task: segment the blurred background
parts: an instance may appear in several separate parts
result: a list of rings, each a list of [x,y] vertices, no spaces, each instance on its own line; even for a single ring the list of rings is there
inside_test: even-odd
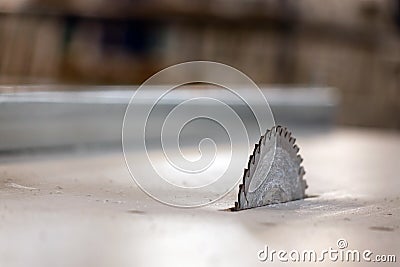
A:
[[[274,249],[323,251],[334,246],[339,238],[347,238],[351,249],[367,249],[382,255],[400,252],[400,183],[398,167],[400,162],[400,0],[41,0],[0,0],[0,266],[18,267],[33,266],[251,266],[259,264],[256,253],[267,245]],[[238,186],[226,197],[203,209],[173,209],[150,198],[132,180],[121,152],[121,132],[124,115],[134,90],[153,74],[174,64],[194,60],[208,60],[227,64],[245,73],[260,87],[272,110],[276,123],[287,126],[297,139],[306,173],[308,199],[237,213],[226,212],[237,199]],[[152,169],[147,172],[146,160],[150,154],[156,167],[173,178],[181,178],[174,172],[169,172],[171,163],[162,147],[160,130],[172,110],[185,101],[199,96],[221,99],[238,114],[250,134],[250,147],[246,141],[243,159],[251,152],[260,135],[257,121],[248,106],[210,85],[191,84],[163,98],[146,133],[149,149],[146,157],[142,151],[141,125],[134,118],[124,130],[124,151],[136,155],[129,163],[145,177],[153,175]],[[198,128],[189,128],[180,140],[190,159],[203,157],[199,142],[221,128],[196,121]],[[232,156],[229,143],[221,143],[214,165],[222,169]],[[139,99],[145,107],[160,95],[160,86],[152,84]],[[176,199],[180,190],[165,190],[154,182],[160,196]],[[205,110],[220,115],[211,105],[196,105],[183,116]],[[189,204],[198,197],[211,201],[208,194],[187,194],[179,199]],[[269,111],[259,94],[252,94],[251,105]],[[248,161],[238,162],[237,182],[241,178]],[[170,135],[165,144],[175,144],[177,137]],[[147,110],[137,104],[136,114]],[[223,125],[231,126],[228,115]],[[351,266],[359,266],[358,262],[346,262]],[[206,176],[208,182],[216,175]]]
[[[230,65],[246,73],[259,85],[266,84],[285,85],[286,90],[296,90],[296,86],[309,87],[334,87],[340,94],[340,105],[334,121],[342,125],[368,126],[400,129],[400,27],[400,0],[326,0],[194,0],[190,1],[176,0],[119,0],[115,1],[97,0],[0,0],[0,85],[29,84],[129,85],[140,84],[153,74],[170,65],[191,60],[212,60]],[[28,88],[3,87],[2,92],[33,90]],[[77,87],[66,87],[62,90],[81,90]]]

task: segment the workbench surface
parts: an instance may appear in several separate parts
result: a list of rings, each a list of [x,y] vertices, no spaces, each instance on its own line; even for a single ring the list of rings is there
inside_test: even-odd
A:
[[[297,139],[304,162],[309,199],[232,213],[226,209],[232,207],[236,197],[236,191],[208,207],[192,209],[176,208],[164,205],[150,198],[136,186],[128,173],[121,150],[100,151],[88,153],[54,153],[47,155],[1,156],[0,163],[0,266],[39,266],[244,266],[267,264],[258,259],[259,251],[265,248],[290,251],[294,249],[321,251],[330,247],[337,248],[338,239],[346,239],[349,249],[370,250],[375,254],[395,254],[400,262],[400,133],[383,131],[348,128],[339,128],[332,131],[306,135]],[[340,261],[335,264],[350,266],[364,264]],[[397,263],[384,263],[388,267]],[[328,259],[322,264],[331,264]],[[275,259],[274,265],[281,263]]]

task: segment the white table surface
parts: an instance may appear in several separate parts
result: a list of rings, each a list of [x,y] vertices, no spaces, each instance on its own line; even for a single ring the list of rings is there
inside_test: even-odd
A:
[[[341,128],[334,131],[301,137],[298,141],[307,173],[305,177],[309,185],[307,192],[311,197],[304,200],[238,212],[232,212],[224,210],[232,206],[236,196],[234,192],[218,202],[208,207],[193,209],[174,208],[158,203],[139,190],[132,180],[125,166],[121,152],[114,151],[85,154],[60,154],[8,158],[3,155],[0,161],[0,266],[12,267],[17,266],[237,266],[267,265],[257,259],[257,253],[267,245],[272,249],[321,251],[330,247],[337,248],[336,241],[341,238],[347,239],[350,249],[370,250],[377,254],[397,254],[397,263],[400,259],[400,133],[372,130]],[[366,264],[341,262],[331,263],[327,260],[319,264],[353,266]],[[395,266],[395,263],[386,263],[381,266]]]

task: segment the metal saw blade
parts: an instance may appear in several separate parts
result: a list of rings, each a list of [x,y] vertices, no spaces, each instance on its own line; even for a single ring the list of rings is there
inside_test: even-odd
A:
[[[253,153],[250,157],[247,168],[244,171],[243,180],[239,187],[238,200],[235,204],[235,210],[240,210],[280,203],[301,199],[305,197],[306,182],[303,178],[305,171],[301,165],[302,159],[298,153],[300,148],[295,144],[295,140],[287,129],[281,126],[274,126],[271,130],[267,130],[266,134],[262,136],[259,141],[255,146]]]

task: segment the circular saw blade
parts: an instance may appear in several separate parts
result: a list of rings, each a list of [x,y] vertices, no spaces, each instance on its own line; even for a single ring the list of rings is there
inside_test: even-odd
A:
[[[306,182],[303,178],[305,171],[301,165],[302,159],[298,153],[300,149],[295,144],[295,140],[287,129],[281,126],[274,126],[271,130],[267,130],[266,134],[261,137],[258,144],[256,144],[253,153],[250,157],[247,168],[244,171],[243,180],[239,187],[238,200],[235,204],[235,210],[240,210],[258,207],[272,204],[281,203],[304,198],[307,186]]]

